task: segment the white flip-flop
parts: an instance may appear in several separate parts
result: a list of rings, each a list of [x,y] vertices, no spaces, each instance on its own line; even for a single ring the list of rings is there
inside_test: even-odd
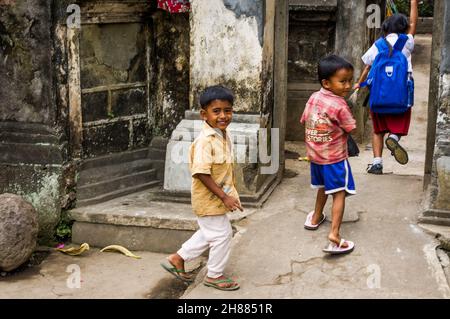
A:
[[[312,224],[312,217],[314,213],[314,211],[311,211],[307,216],[306,220],[304,224],[304,228],[308,230],[315,230],[319,228],[320,224],[321,224],[326,220],[326,216],[324,214],[322,215],[323,217],[319,222],[318,224]]]
[[[353,250],[355,245],[354,242],[346,240],[342,238],[339,245],[333,242],[329,242],[328,246],[322,250],[325,252],[331,254],[344,254],[349,253]],[[344,243],[347,243],[347,247],[342,247]]]

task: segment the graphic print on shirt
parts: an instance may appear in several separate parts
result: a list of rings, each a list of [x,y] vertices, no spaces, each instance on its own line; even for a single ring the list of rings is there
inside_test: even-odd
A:
[[[333,126],[331,121],[326,112],[321,113],[317,113],[313,114],[306,124],[306,128],[305,132],[306,136],[306,141],[310,142],[319,143],[328,143],[333,140],[331,136]]]

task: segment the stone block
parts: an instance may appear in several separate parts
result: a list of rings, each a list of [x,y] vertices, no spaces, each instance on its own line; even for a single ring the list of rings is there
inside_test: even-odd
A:
[[[203,125],[203,121],[197,120],[188,120],[186,119],[181,121],[173,133],[167,147],[164,180],[164,189],[168,191],[173,191],[190,192],[191,184],[191,176],[188,162],[189,148],[192,142],[199,134]],[[258,147],[257,147],[260,124],[250,123],[236,123],[232,122],[229,127],[230,135],[233,141],[236,165],[235,166],[235,176],[240,178],[238,192],[245,194],[253,194],[257,191],[255,182],[259,174],[258,155]]]
[[[437,159],[436,164],[437,172],[438,192],[436,200],[435,207],[439,209],[450,210],[450,157],[444,156]]]
[[[0,195],[0,270],[7,271],[14,270],[28,260],[35,248],[38,234],[38,216],[36,211],[33,206],[18,195],[10,194],[8,193]]]

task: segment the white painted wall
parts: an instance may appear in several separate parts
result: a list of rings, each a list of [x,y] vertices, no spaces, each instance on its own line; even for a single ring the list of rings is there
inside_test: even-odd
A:
[[[190,79],[191,89],[190,104],[191,108],[198,108],[196,96],[204,87],[215,84],[226,84],[236,93],[235,111],[259,111],[261,103],[262,82],[261,78],[263,55],[263,49],[258,38],[258,25],[255,17],[242,16],[237,18],[233,11],[226,8],[222,0],[191,0],[191,40],[190,63],[191,70]]]

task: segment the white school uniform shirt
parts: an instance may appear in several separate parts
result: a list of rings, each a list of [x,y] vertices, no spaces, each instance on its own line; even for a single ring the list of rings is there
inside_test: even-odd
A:
[[[412,73],[413,69],[412,70],[411,55],[414,48],[414,38],[412,34],[407,34],[408,39],[402,51],[407,59],[408,63],[408,72]],[[372,65],[379,51],[374,43],[369,49],[362,57],[364,64],[368,65]],[[394,46],[398,38],[398,34],[392,33],[386,36],[387,41],[393,46]]]

